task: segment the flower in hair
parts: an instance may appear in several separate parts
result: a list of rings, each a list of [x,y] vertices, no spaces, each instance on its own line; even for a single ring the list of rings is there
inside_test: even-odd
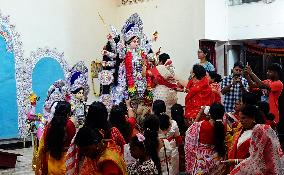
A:
[[[143,142],[145,139],[145,138],[141,133],[137,133],[136,135],[138,139],[139,142]]]

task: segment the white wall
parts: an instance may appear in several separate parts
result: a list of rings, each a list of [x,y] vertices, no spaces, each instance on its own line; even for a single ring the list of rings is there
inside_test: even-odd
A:
[[[59,52],[64,52],[65,56],[64,57],[71,66],[83,59],[89,68],[90,66],[90,62],[96,58],[101,58],[100,51],[106,40],[107,31],[99,19],[98,12],[104,17],[106,22],[113,23],[115,19],[110,12],[114,10],[116,6],[113,0],[50,0],[46,1],[40,0],[31,0],[27,1],[19,0],[0,0],[0,10],[5,15],[10,15],[11,23],[16,26],[16,30],[21,35],[21,39],[23,43],[24,55],[25,57],[29,57],[31,52],[41,47],[57,48]],[[95,98],[91,89],[89,100],[91,101]]]
[[[228,75],[232,74],[231,73],[231,69],[232,71],[235,62],[239,61],[239,56],[237,52],[235,50],[231,49],[229,50],[228,51],[228,68],[227,66]]]
[[[228,11],[227,0],[205,0],[205,39],[216,40],[227,41],[228,39]]]
[[[266,4],[262,2],[231,6],[229,8],[229,39],[232,40],[248,39],[259,38],[284,37],[284,15],[283,11],[284,7],[284,0],[277,0],[270,4]]]
[[[80,60],[84,60],[88,67],[90,67],[90,62],[97,58],[101,58],[100,51],[106,41],[106,36],[109,31],[105,27],[102,23],[99,17],[98,12],[102,15],[107,24],[112,24],[120,30],[127,18],[132,14],[136,12],[140,15],[144,23],[144,28],[145,32],[149,37],[156,29],[159,33],[159,41],[153,45],[155,50],[162,46],[162,52],[170,53],[177,71],[177,75],[185,79],[189,76],[189,72],[194,62],[197,62],[197,52],[199,39],[204,38],[204,28],[205,24],[204,20],[205,16],[204,11],[204,0],[178,0],[173,2],[172,0],[151,0],[131,5],[118,6],[120,1],[106,0],[50,0],[46,1],[32,0],[27,1],[19,0],[0,0],[1,5],[0,9],[3,14],[10,15],[11,22],[16,25],[16,30],[20,33],[24,51],[24,56],[29,57],[31,52],[41,47],[57,48],[59,52],[64,52],[65,58],[71,66]],[[96,99],[91,88],[91,92],[89,96],[89,101]],[[181,95],[180,104],[184,102],[184,96]]]
[[[224,76],[224,58],[225,60],[224,56],[225,52],[224,54],[225,50],[224,49],[224,44],[227,44],[223,42],[217,42],[215,47],[216,53],[216,60],[217,66],[216,64],[217,73],[223,76]]]
[[[171,57],[176,68],[176,74],[182,78],[187,79],[191,68],[194,62],[197,62],[197,52],[199,45],[199,39],[204,38],[204,0],[178,0],[174,1],[170,0],[152,0],[130,5],[120,6],[118,7],[117,16],[117,20],[116,27],[121,28],[126,19],[133,13],[137,12],[143,20],[145,33],[149,36],[156,30],[159,32],[159,41],[153,45],[155,50],[161,46],[161,51],[168,53]],[[179,94],[179,103],[184,104],[184,94]]]

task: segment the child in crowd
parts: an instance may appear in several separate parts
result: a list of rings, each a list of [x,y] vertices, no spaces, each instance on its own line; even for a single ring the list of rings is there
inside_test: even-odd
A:
[[[176,122],[178,126],[181,138],[181,143],[178,143],[179,161],[179,168],[180,172],[184,172],[185,170],[185,163],[184,143],[184,139],[187,128],[187,127],[184,120],[184,110],[182,105],[178,104],[174,104],[171,108],[171,114],[172,120],[176,121]]]
[[[135,162],[132,163],[128,165],[127,170],[129,175],[153,175],[158,174],[158,170],[156,168],[155,164],[151,158],[150,157],[151,150],[148,149],[155,149],[155,147],[146,147],[146,144],[144,143],[146,139],[142,134],[139,133],[131,139],[130,144],[130,152],[132,157],[136,159]]]
[[[221,102],[221,87],[219,83],[223,80],[222,79],[221,75],[218,74],[214,71],[210,71],[212,72],[208,72],[209,78],[209,83],[213,93],[212,97],[214,102],[222,103]]]
[[[170,120],[170,118],[167,114],[163,113],[159,115],[158,115],[160,123],[160,127],[159,136],[160,140],[164,143],[164,146],[160,149],[160,153],[161,165],[163,172],[167,171],[170,174],[178,174],[179,170],[179,161],[178,142],[180,145],[182,141],[177,124],[174,120]]]

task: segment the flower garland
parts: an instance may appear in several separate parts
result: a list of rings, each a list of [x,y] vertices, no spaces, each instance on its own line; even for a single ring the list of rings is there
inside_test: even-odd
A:
[[[266,54],[264,55],[280,56],[284,56],[284,49],[282,48],[269,48],[261,47],[256,44],[246,43],[245,46],[246,46],[246,50],[252,53],[259,54],[259,55],[263,55]]]
[[[128,88],[128,92],[131,98],[132,97],[133,97],[138,93],[136,87],[135,88],[135,83],[133,75],[133,69],[132,62],[133,56],[131,51],[129,51],[126,53],[125,60],[125,64],[126,76]],[[147,88],[144,94],[144,101],[148,103],[151,103],[153,98],[152,89],[153,85],[152,78],[149,74],[146,73],[146,76]],[[139,50],[139,55],[141,55],[143,62],[146,60],[146,68],[148,71],[150,68],[150,66],[147,61],[146,55],[144,52],[140,51]]]
[[[145,93],[145,98],[144,100],[146,104],[151,104],[153,99],[153,95],[152,91],[153,87],[154,87],[153,82],[151,75],[146,72],[146,73],[147,89]],[[147,70],[149,70],[151,68],[149,63],[150,62],[146,61],[146,65],[145,65]],[[146,55],[143,51],[141,55],[143,60],[147,60]]]
[[[132,58],[132,52],[130,51],[129,50],[126,54],[125,59],[125,64],[126,76],[128,88],[129,95],[132,97],[133,96],[137,93],[137,91],[135,87],[135,84],[133,75]]]

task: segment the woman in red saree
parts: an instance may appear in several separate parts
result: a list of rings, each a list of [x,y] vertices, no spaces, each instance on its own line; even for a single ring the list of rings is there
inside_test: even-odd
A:
[[[213,103],[212,99],[212,95],[213,95],[211,87],[209,86],[209,82],[207,77],[206,75],[206,71],[204,67],[200,65],[194,65],[193,68],[191,76],[192,77],[188,82],[186,86],[186,83],[180,80],[177,81],[183,86],[186,87],[186,91],[188,92],[185,98],[185,117],[188,121],[189,123],[193,121],[196,117],[202,106],[209,106]]]
[[[252,136],[252,132],[255,125],[256,125],[255,118],[255,114],[257,113],[257,109],[254,105],[250,105],[248,104],[243,107],[242,108],[240,114],[240,121],[242,125],[242,129],[235,134],[233,139],[233,143],[231,149],[228,154],[228,158],[231,159],[238,159],[242,160],[248,158],[250,155],[249,148]]]
[[[206,120],[200,121],[201,114],[204,110],[204,108],[201,109],[195,121],[188,129],[186,133],[185,142],[185,159],[186,171],[188,174],[201,175],[209,174],[212,175],[222,175],[225,171],[224,166],[221,162],[224,158],[226,153],[224,139],[225,141],[225,133],[224,126],[222,120],[225,110],[223,105],[219,103],[213,103],[211,106],[209,111],[210,115],[210,119]]]
[[[281,161],[283,154],[279,140],[274,130],[268,125],[258,124],[253,128],[252,135],[249,148],[250,156],[244,160],[231,171],[230,175],[277,175],[284,174],[284,168],[283,170],[284,165]]]
[[[80,128],[75,138],[75,143],[80,150],[80,152],[85,158],[82,164],[79,168],[79,174],[82,175],[127,175],[126,168],[120,148],[111,140],[103,140],[103,136],[99,130],[86,127],[82,127],[84,128]]]
[[[56,107],[54,116],[49,124],[46,125],[43,135],[40,140],[37,157],[36,164],[36,169],[35,174],[40,175],[54,174],[59,175],[66,175],[66,168],[65,163],[66,157],[66,153],[71,141],[75,134],[76,130],[74,123],[68,118],[71,111],[71,107],[70,103],[66,102],[58,102]]]

